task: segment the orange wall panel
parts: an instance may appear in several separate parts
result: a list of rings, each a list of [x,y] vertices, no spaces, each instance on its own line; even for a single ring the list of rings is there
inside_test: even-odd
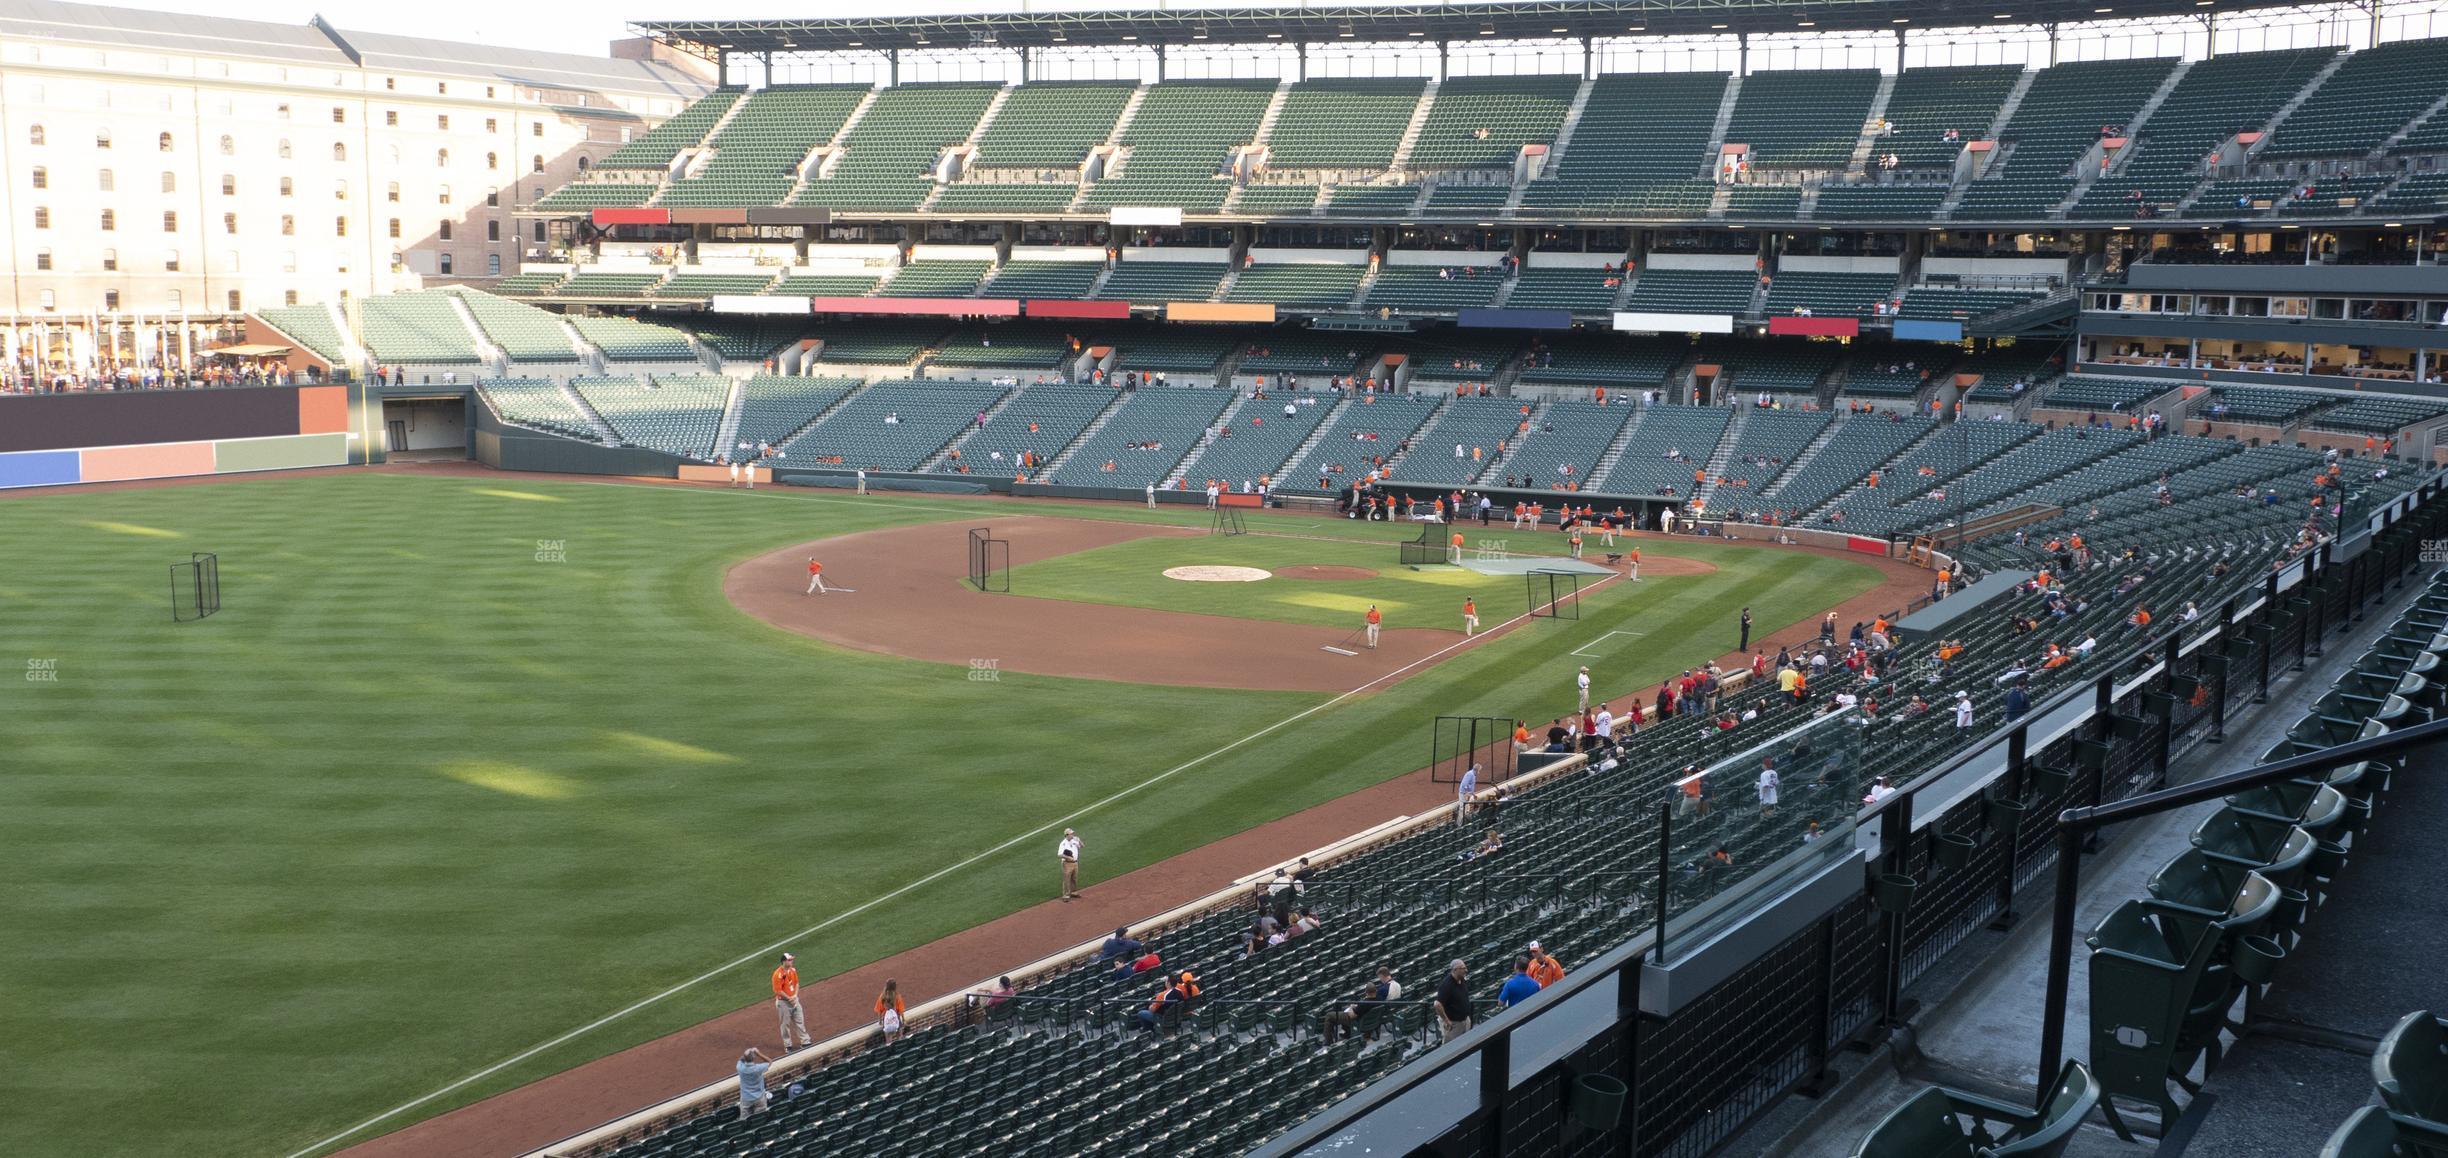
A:
[[[345,433],[348,428],[348,392],[346,386],[311,386],[298,388],[298,404],[299,420],[297,434]]]

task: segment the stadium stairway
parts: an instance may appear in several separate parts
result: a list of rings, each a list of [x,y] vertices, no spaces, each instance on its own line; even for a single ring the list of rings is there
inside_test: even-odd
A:
[[[1652,408],[1643,406],[1631,421],[1625,423],[1596,461],[1590,471],[1589,477],[1594,480],[1607,478],[1621,460],[1626,449],[1637,436]]]
[[[1847,180],[1863,179],[1869,159],[1875,148],[1877,139],[1871,128],[1885,116],[1899,74],[1888,72],[1883,74],[1866,113],[1864,124],[1855,148],[1845,164],[1843,172]],[[1816,184],[1805,193],[1805,200],[1815,200]]]
[[[454,293],[447,295],[452,312],[466,330],[487,375],[503,375],[509,372],[509,357],[485,332],[462,297]]]
[[[565,378],[554,380],[553,385],[561,394],[568,405],[583,416],[594,431],[597,440],[608,445],[617,445],[620,440],[617,432],[612,426]]]
[[[1424,87],[1422,93],[1388,166],[1388,172],[1397,174],[1407,172],[1409,160],[1426,122],[1440,85],[1439,81],[1431,78]]]
[[[2167,101],[2196,63],[2188,60],[2178,63],[2124,127],[2128,141],[2138,141],[2151,116]],[[2078,173],[2074,186],[2066,198],[2050,209],[2047,215],[2053,218],[2063,218],[2102,176],[2120,175],[2137,151],[2130,147],[2115,159],[2104,174],[2098,165],[2084,165]]]
[[[973,422],[952,440],[920,462],[915,469],[918,473],[932,472],[949,459],[951,454],[961,449],[982,430],[986,429],[1007,409],[1024,396],[1026,389],[1015,389],[1007,392],[983,412],[986,424]]]
[[[1337,425],[1347,411],[1354,403],[1350,395],[1341,395],[1328,409],[1316,426],[1299,442],[1291,453],[1286,456],[1278,470],[1286,470],[1295,465],[1303,463],[1314,453],[1327,433]],[[1176,482],[1183,476],[1178,472],[1167,483]]]
[[[1707,481],[1692,494],[1690,501],[1694,509],[1706,511],[1717,490],[1717,481],[1724,476],[1736,446],[1747,429],[1755,407],[1737,404],[1732,420],[1728,423],[1720,440],[1706,461]]]
[[[1046,464],[1036,475],[1040,481],[1051,480],[1062,467],[1084,446],[1088,445],[1114,417],[1132,396],[1131,392],[1117,391],[1114,400],[1083,428],[1079,434],[1056,453],[1049,456]],[[1168,478],[1165,485],[1169,485],[1172,479]]]

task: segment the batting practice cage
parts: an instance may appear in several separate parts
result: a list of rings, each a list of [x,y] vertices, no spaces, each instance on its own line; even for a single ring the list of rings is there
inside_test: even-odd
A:
[[[171,600],[174,622],[185,622],[199,620],[221,610],[217,553],[192,553],[190,561],[172,564],[170,568]]]
[[[1577,598],[1581,576],[1576,572],[1533,570],[1526,574],[1528,617],[1578,620],[1580,616]]]
[[[1246,533],[1243,512],[1240,508],[1218,506],[1213,512],[1210,535],[1241,535]]]
[[[1412,567],[1449,563],[1449,557],[1445,544],[1439,537],[1439,532],[1445,528],[1440,524],[1424,524],[1418,538],[1400,543],[1400,561],[1402,565]]]
[[[1432,737],[1432,783],[1458,783],[1464,771],[1475,762],[1480,766],[1479,784],[1487,786],[1511,778],[1515,769],[1515,750],[1512,743],[1513,719],[1482,717],[1437,716]]]
[[[969,582],[980,592],[1010,593],[1009,541],[992,537],[990,529],[976,528],[968,531]]]

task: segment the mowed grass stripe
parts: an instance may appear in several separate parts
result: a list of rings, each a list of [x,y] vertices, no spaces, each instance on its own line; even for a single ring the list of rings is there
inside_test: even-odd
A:
[[[766,628],[722,600],[718,580],[731,562],[806,539],[909,522],[985,525],[1010,505],[818,501],[819,496],[360,475],[0,502],[0,556],[23,561],[4,586],[0,721],[14,747],[0,791],[0,1033],[17,1063],[0,1072],[0,1153],[282,1153],[637,999],[782,932],[809,925],[1320,702],[1317,696],[1144,687],[1019,675],[973,684],[962,669],[848,652]],[[1416,767],[1426,718],[1444,711],[1547,712],[1569,694],[1564,654],[1601,621],[1541,625],[1250,744],[1089,819],[1094,881]],[[1044,898],[1044,850],[1023,847],[838,927],[799,952],[809,977],[842,970]],[[744,1004],[760,992],[762,970],[744,969],[432,1105],[429,1114]],[[221,552],[227,610],[201,625],[168,623],[167,563],[199,548]],[[1820,605],[1875,576],[1838,561],[1796,592]],[[114,1110],[55,1095],[112,1072]],[[19,682],[10,672],[31,658],[59,660],[58,683]],[[1205,511],[1097,511],[1197,526]],[[1750,599],[1763,624],[1809,615]],[[561,540],[567,562],[537,562],[536,540]],[[1411,528],[1332,528],[1404,538]]]

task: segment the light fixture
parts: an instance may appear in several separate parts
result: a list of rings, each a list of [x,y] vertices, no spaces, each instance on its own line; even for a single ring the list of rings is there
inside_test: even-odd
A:
[[[847,47],[854,48],[863,47],[863,41],[857,40],[847,41]]]
[[[1909,23],[1909,18],[1905,17],[1898,17],[1891,20],[1891,24],[1904,24]]]
[[[1627,31],[1631,33],[1639,33],[1645,31],[1645,25],[1636,24],[1628,27]]]
[[[1205,40],[1209,39],[1209,35],[1205,30],[1193,32],[1191,39],[1196,40]]]
[[[1351,38],[1355,36],[1355,32],[1349,29],[1345,29],[1338,32],[1338,38]]]
[[[2385,222],[2384,228],[2396,229],[2403,228],[2402,222]]]
[[[1810,28],[1816,26],[1816,22],[1806,18],[1797,22],[1797,27]]]
[[[1565,34],[1570,30],[1566,27],[1551,27],[1551,33],[1560,34]]]
[[[1135,34],[1124,33],[1120,38],[1124,41],[1136,41],[1139,37]]]
[[[1723,23],[1716,23],[1709,26],[1714,30],[1723,30],[1729,27],[1728,25]]]
[[[1268,39],[1281,39],[1283,34],[1279,32],[1270,32],[1266,34]]]
[[[2004,20],[2011,19],[2011,14],[2004,13],[2001,13],[1993,15],[1993,20]]]
[[[1418,31],[1414,30],[1406,34],[1411,37],[1422,37],[1425,35],[1423,31]]]
[[[2100,7],[2094,9],[2094,14],[2109,14],[2115,10],[2111,7]]]

